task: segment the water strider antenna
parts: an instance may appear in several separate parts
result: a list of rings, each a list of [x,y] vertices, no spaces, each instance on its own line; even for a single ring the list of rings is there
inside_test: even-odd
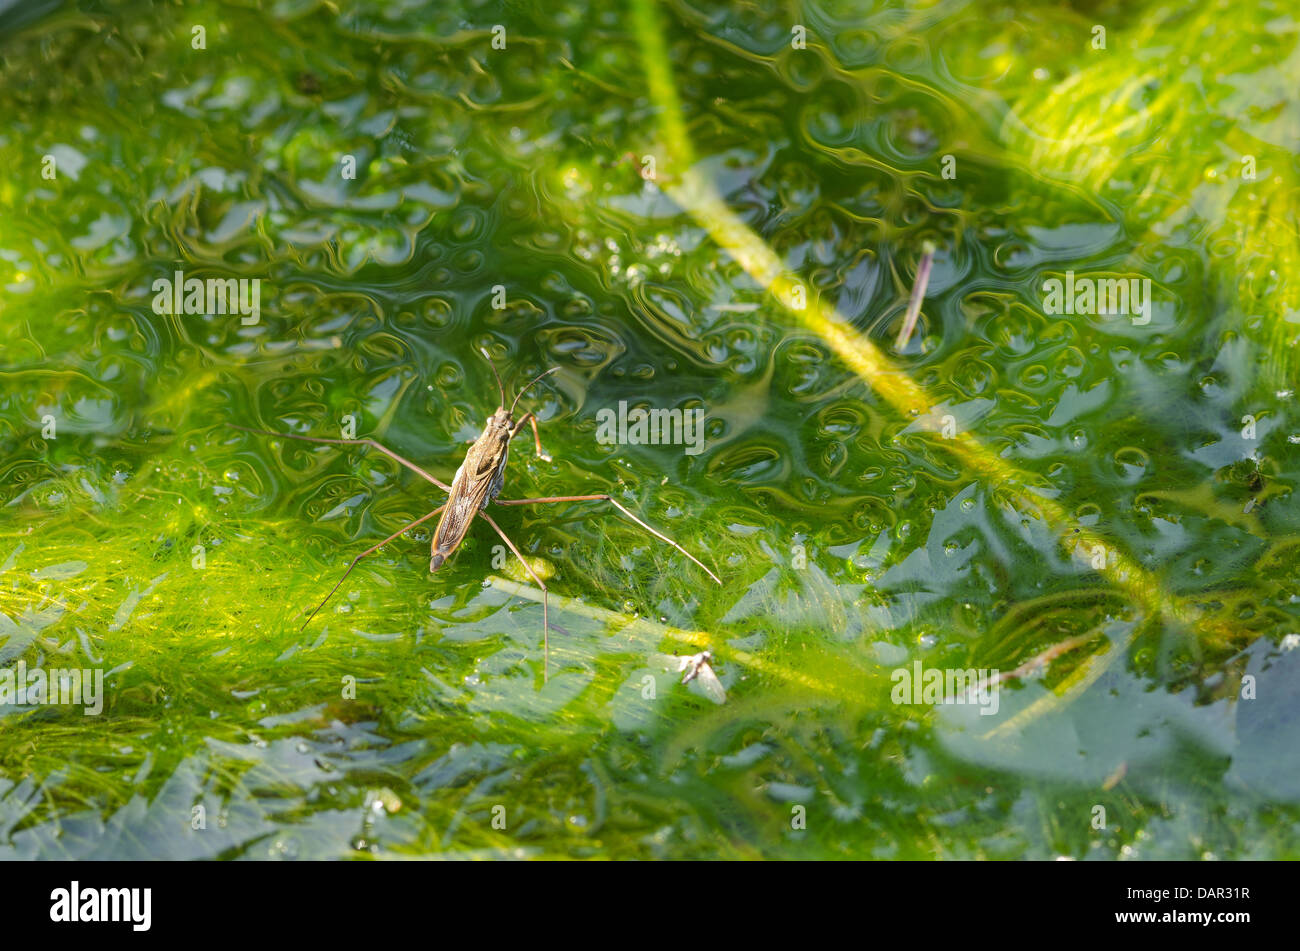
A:
[[[525,391],[550,374],[558,371],[560,367],[553,367],[538,376],[519,391],[511,405],[510,414],[513,418],[513,413],[519,399]]]
[[[481,347],[479,351],[488,363],[496,379],[501,397],[500,408],[504,408],[505,397],[503,384],[499,375],[486,349]]]

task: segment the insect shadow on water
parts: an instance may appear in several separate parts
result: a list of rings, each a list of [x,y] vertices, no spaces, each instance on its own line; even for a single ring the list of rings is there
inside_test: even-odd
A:
[[[364,445],[378,450],[449,494],[446,502],[355,557],[337,583],[303,623],[304,629],[335,593],[359,562],[406,532],[442,513],[431,543],[430,572],[436,572],[460,545],[476,515],[481,515],[505,543],[543,592],[544,681],[549,679],[549,616],[547,587],[512,541],[485,509],[492,503],[505,506],[589,501],[607,501],[644,530],[681,552],[720,585],[720,579],[683,547],[636,516],[613,497],[604,493],[512,499],[497,498],[503,486],[510,442],[526,423],[531,424],[538,458],[551,461],[542,448],[535,415],[531,410],[515,421],[513,413],[523,393],[559,368],[555,367],[538,376],[518,391],[508,410],[503,383],[486,350],[480,349],[498,384],[501,400],[498,410],[488,418],[482,434],[471,445],[450,486],[373,439],[338,439],[297,435],[228,424],[232,428],[246,432],[310,442],[340,445]]]

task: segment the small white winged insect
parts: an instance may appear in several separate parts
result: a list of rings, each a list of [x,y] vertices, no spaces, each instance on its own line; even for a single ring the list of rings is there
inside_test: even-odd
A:
[[[707,650],[697,654],[686,656],[655,653],[650,656],[650,662],[665,670],[684,673],[680,683],[687,684],[694,680],[705,696],[716,704],[723,704],[726,699],[726,692],[711,666],[713,659],[711,652]]]

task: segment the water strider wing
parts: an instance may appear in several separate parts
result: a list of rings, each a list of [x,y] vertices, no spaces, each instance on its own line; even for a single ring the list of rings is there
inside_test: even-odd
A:
[[[440,520],[432,542],[430,570],[435,572],[461,543],[475,516],[484,506],[493,485],[504,465],[504,456],[494,453],[481,438],[470,450],[453,480],[447,506]]]

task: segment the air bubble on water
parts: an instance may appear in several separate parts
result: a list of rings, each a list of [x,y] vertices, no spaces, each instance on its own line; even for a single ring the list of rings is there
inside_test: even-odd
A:
[[[293,860],[298,856],[298,848],[297,843],[293,840],[277,839],[273,844],[271,848],[272,857],[276,857]]]

